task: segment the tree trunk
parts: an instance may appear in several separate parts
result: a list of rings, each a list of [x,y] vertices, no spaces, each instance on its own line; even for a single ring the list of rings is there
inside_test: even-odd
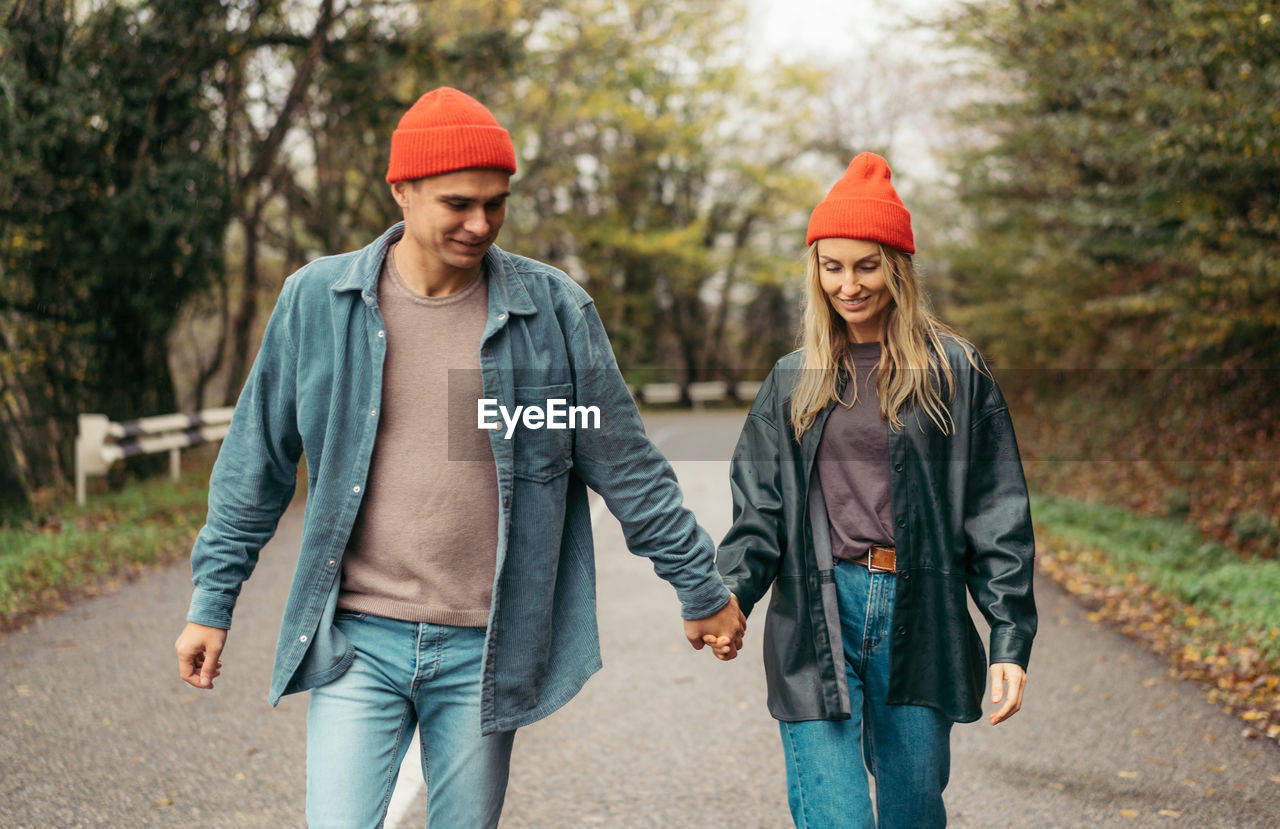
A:
[[[240,217],[240,223],[242,228],[244,249],[241,292],[232,323],[227,346],[230,350],[230,361],[224,400],[225,406],[234,406],[247,376],[252,357],[252,335],[256,321],[258,296],[261,280],[259,272],[258,254],[259,242],[258,234],[263,206],[263,201],[256,201],[249,217]]]

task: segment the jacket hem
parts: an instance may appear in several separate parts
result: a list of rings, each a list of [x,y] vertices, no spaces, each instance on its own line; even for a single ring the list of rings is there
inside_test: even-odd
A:
[[[581,680],[571,684],[563,691],[544,701],[536,707],[521,713],[493,719],[482,723],[482,735],[487,736],[498,732],[511,731],[534,723],[545,718],[566,704],[577,695],[588,680],[604,666],[598,658],[591,665]]]

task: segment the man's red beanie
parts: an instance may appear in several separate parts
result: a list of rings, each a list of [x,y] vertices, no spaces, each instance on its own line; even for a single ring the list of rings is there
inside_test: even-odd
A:
[[[491,168],[516,173],[516,158],[513,143],[508,132],[500,126],[492,114],[483,104],[461,91],[448,87],[440,87],[421,96],[401,118],[392,136],[389,168],[386,177],[388,183],[421,178],[469,168]]]
[[[885,158],[865,151],[854,158],[845,173],[813,211],[808,225],[807,244],[811,245],[815,240],[835,237],[875,241],[912,254],[915,250],[909,214],[891,183],[891,173]]]

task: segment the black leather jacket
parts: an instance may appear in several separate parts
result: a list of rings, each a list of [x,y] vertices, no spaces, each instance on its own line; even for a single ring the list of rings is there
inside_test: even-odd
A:
[[[1026,668],[1037,623],[1032,584],[1034,545],[1027,492],[1011,420],[1002,394],[975,351],[981,370],[974,369],[958,341],[942,340],[955,378],[955,394],[948,406],[954,425],[953,435],[943,434],[925,414],[904,409],[900,431],[887,426],[897,566],[889,703],[933,706],[954,722],[977,720],[987,672],[983,646],[966,604],[966,587],[990,625],[990,662],[1012,662]],[[734,523],[718,549],[717,567],[747,615],[769,588],[773,588],[763,636],[770,712],[783,721],[849,718],[850,707],[825,508],[814,460],[831,403],[797,444],[790,426],[789,398],[804,361],[799,350],[778,360],[752,406],[735,451],[731,474]]]

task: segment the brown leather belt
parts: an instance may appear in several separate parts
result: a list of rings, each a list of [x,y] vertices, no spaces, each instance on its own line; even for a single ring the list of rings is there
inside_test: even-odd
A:
[[[866,554],[856,559],[852,559],[851,563],[867,566],[870,572],[885,573],[896,572],[896,553],[894,547],[873,545]]]

